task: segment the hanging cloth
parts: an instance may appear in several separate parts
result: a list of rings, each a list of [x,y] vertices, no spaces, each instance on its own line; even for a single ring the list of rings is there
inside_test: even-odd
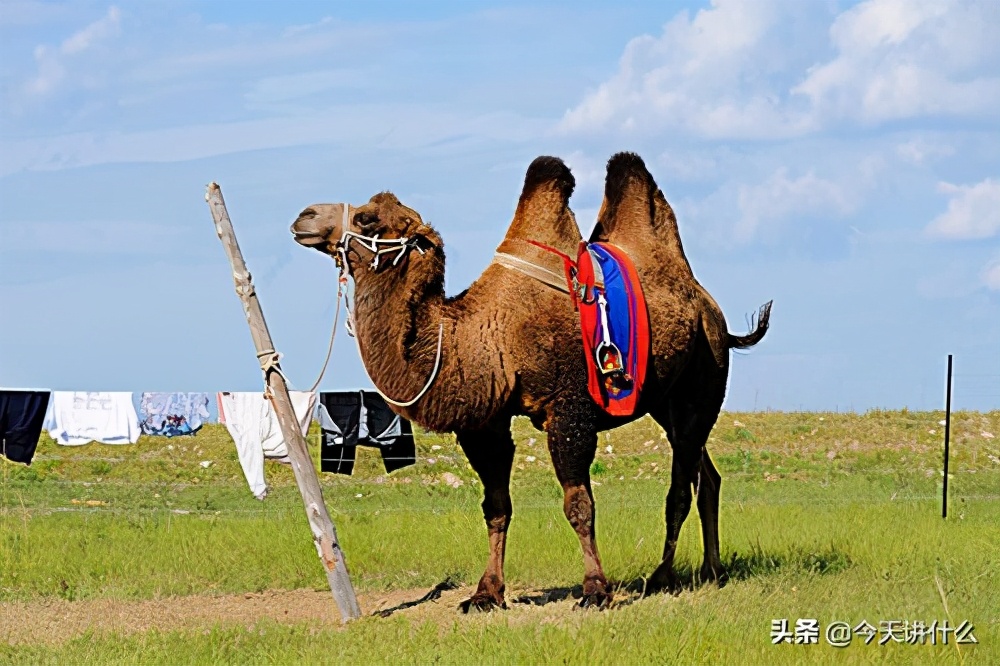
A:
[[[0,390],[0,454],[12,461],[30,465],[38,443],[50,397],[50,391],[16,390]]]
[[[279,425],[277,415],[270,402],[261,392],[220,392],[218,396],[220,414],[236,446],[240,463],[251,491],[257,499],[262,500],[266,497],[268,490],[264,474],[264,459],[270,459],[288,463],[287,447]],[[289,391],[292,406],[303,436],[307,434],[316,402],[316,392]]]
[[[135,444],[140,436],[138,417],[132,399],[132,392],[111,392],[57,391],[53,393],[46,419],[49,434],[59,445],[74,446],[82,445],[95,441],[106,444]]]
[[[320,394],[317,417],[323,434],[321,449],[321,471],[351,475],[354,466],[357,446],[367,446],[379,449],[385,470],[390,472],[415,463],[416,459],[415,445],[410,422],[391,411],[385,400],[376,391],[360,391],[348,392],[324,392]]]
[[[170,437],[195,434],[210,417],[208,407],[210,399],[208,393],[169,393],[145,392],[141,395],[139,412],[141,429],[144,434]]]

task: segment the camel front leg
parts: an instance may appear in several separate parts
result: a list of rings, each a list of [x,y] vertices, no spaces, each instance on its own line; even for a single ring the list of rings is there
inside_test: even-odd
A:
[[[484,489],[483,511],[489,538],[489,557],[486,569],[473,596],[461,604],[460,608],[467,613],[472,609],[489,610],[497,607],[506,608],[504,597],[505,587],[503,568],[507,533],[512,513],[509,485],[514,453],[514,444],[509,431],[470,431],[458,433],[458,440],[470,463],[482,481]]]
[[[596,452],[597,440],[596,429],[580,426],[583,419],[576,418],[563,420],[550,419],[548,427],[548,444],[557,477],[564,490],[564,514],[580,540],[583,555],[585,575],[583,585],[583,596],[580,603],[581,607],[606,607],[611,599],[610,586],[604,574],[596,542],[595,519],[595,505],[591,486],[589,470]],[[567,428],[566,423],[573,424]]]

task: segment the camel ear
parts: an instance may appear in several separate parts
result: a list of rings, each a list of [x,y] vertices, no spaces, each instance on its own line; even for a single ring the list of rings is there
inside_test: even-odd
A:
[[[540,156],[530,164],[526,173],[520,203],[523,203],[532,196],[541,188],[551,187],[560,193],[564,201],[568,201],[575,188],[575,179],[570,170],[560,158],[548,156]]]
[[[426,251],[436,247],[436,244],[427,236],[423,234],[417,234],[412,237],[417,249],[421,251]]]

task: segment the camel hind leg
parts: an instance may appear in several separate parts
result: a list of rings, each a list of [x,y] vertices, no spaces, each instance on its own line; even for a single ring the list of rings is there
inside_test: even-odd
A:
[[[716,581],[723,585],[727,577],[721,561],[718,531],[718,513],[721,478],[705,447],[709,435],[717,417],[718,409],[706,408],[706,402],[697,404],[670,398],[664,411],[651,414],[666,431],[673,449],[671,481],[666,500],[666,536],[662,561],[650,578],[649,587],[651,591],[666,589],[675,593],[680,590],[681,584],[674,570],[673,564],[680,530],[690,510],[693,491],[696,495],[704,547],[704,559],[700,574],[701,582]]]
[[[483,511],[489,538],[489,557],[486,569],[473,596],[461,604],[460,608],[467,613],[472,609],[483,610],[507,607],[504,598],[505,586],[503,570],[507,532],[512,514],[512,507],[509,489],[511,470],[515,449],[510,430],[459,431],[457,438],[471,465],[482,481],[484,490]]]

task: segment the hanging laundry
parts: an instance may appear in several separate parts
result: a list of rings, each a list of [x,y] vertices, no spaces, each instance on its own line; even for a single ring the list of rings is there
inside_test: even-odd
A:
[[[241,466],[252,492],[257,499],[264,500],[268,491],[264,475],[264,459],[288,462],[287,447],[278,422],[277,415],[271,404],[261,392],[220,392],[218,396],[220,415],[236,445]],[[316,392],[289,391],[294,412],[304,437],[307,433],[316,403]]]
[[[30,390],[14,390],[2,389],[0,393],[0,454],[12,461],[30,465],[38,443],[50,397],[50,391]]]
[[[140,436],[138,417],[133,403],[131,392],[81,392],[57,391],[53,392],[45,422],[49,434],[58,444],[71,446],[87,444],[92,441],[108,444],[135,444]]]
[[[318,410],[318,419],[323,435],[321,450],[321,471],[351,475],[354,466],[357,445],[379,448],[386,471],[391,472],[416,462],[415,444],[410,423],[390,410],[386,402],[377,392],[367,391],[325,392],[320,394],[320,404]]]
[[[140,426],[143,434],[169,437],[194,434],[210,417],[208,407],[210,399],[208,393],[169,393],[143,392],[140,401]]]

